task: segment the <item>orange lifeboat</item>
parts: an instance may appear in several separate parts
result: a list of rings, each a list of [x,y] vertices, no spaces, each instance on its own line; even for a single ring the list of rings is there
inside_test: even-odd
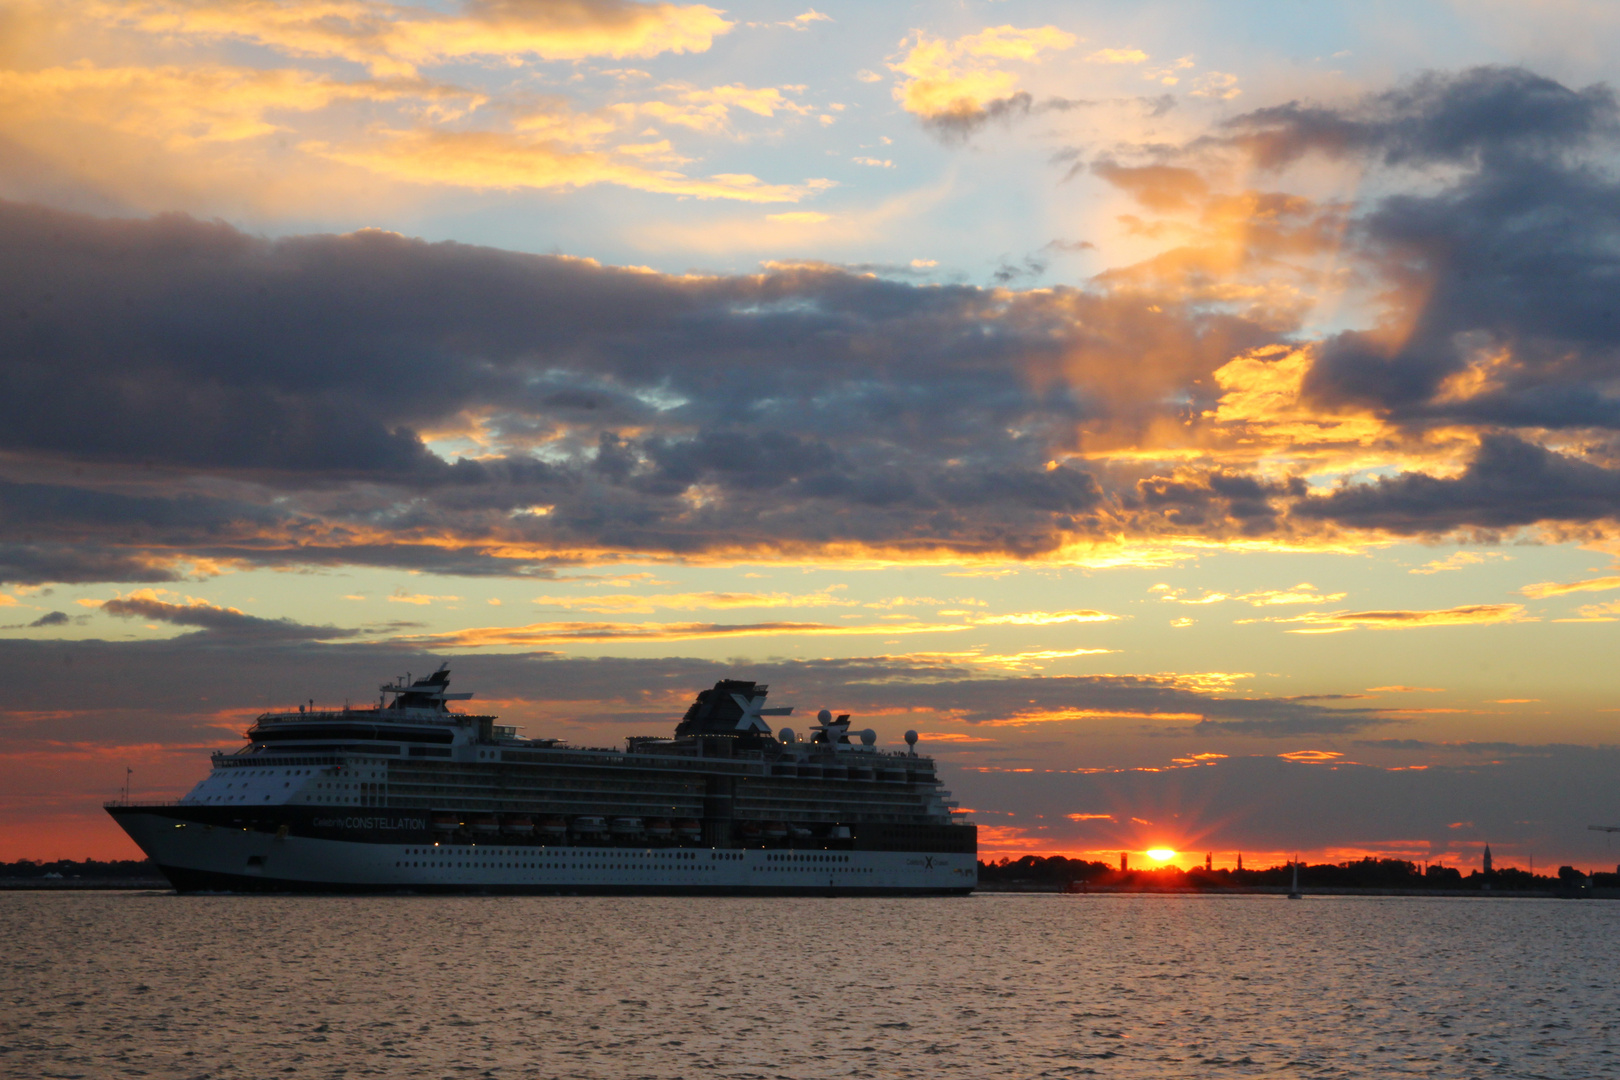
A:
[[[436,831],[453,832],[461,826],[458,816],[454,814],[433,814],[432,819],[432,829]]]
[[[543,819],[539,828],[540,833],[547,838],[559,838],[567,834],[567,822],[562,816],[550,816]]]
[[[502,831],[513,835],[526,836],[533,834],[535,827],[531,816],[518,814],[520,815],[506,815],[502,822]]]
[[[681,840],[696,840],[701,839],[702,831],[701,825],[696,820],[681,820],[676,827],[676,833]]]
[[[650,839],[664,841],[670,840],[674,832],[670,823],[667,819],[652,819],[647,822],[646,829],[647,835]]]
[[[477,815],[470,820],[470,828],[475,833],[486,835],[498,834],[500,830],[499,820],[493,815]]]

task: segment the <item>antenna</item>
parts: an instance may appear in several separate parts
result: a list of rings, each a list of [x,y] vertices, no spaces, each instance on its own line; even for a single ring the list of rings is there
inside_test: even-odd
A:
[[[132,768],[126,765],[126,779],[124,787],[124,804],[128,805],[130,801],[130,778],[132,774]]]

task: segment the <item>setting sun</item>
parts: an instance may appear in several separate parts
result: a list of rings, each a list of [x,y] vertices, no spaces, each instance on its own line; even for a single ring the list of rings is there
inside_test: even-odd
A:
[[[1150,849],[1145,853],[1152,859],[1159,862],[1164,862],[1173,859],[1178,853],[1174,850],[1166,848],[1156,848]]]

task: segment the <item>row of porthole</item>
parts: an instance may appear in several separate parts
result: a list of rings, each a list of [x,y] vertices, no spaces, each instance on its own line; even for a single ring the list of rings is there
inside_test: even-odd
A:
[[[793,866],[776,865],[772,866],[757,866],[753,868],[757,871],[767,871],[776,872],[799,871],[814,872],[820,868],[805,865],[801,866]],[[837,870],[842,873],[857,872],[867,873],[874,872],[874,868],[841,867]]]
[[[823,862],[846,863],[850,861],[850,856],[823,854],[794,854],[788,855],[776,854],[767,856],[767,861],[776,862]]]
[[[641,857],[668,858],[690,860],[696,859],[698,853],[686,851],[663,851],[659,852],[647,852]],[[455,848],[449,849],[406,849],[405,855],[438,855],[442,857]],[[600,852],[576,852],[576,857],[606,857]],[[509,856],[514,853],[508,851],[499,853]]]
[[[599,869],[608,870],[659,870],[668,868],[655,865],[582,863],[575,864],[561,863],[493,863],[467,862],[442,863],[410,861],[396,861],[396,868],[423,868],[436,869],[461,868],[484,869],[550,869],[573,870]],[[698,865],[691,868],[698,870],[707,870],[715,868]]]

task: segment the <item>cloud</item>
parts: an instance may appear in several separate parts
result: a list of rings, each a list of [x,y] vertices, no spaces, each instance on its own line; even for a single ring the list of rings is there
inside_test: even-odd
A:
[[[902,57],[888,66],[903,77],[892,92],[905,110],[919,117],[925,125],[946,138],[964,138],[991,121],[1028,112],[1034,100],[1029,93],[1018,89],[1018,77],[1003,65],[1036,63],[1044,52],[1070,49],[1079,39],[1058,27],[1020,28],[1004,25],[952,40],[932,38],[920,31],[901,44],[908,47]]]
[[[1310,106],[1379,131],[1341,141],[1341,159],[1389,171],[1353,203],[1228,186],[1232,158],[1288,164],[1324,145],[1325,115],[1261,111],[1194,144],[1086,163],[1132,209],[1132,230],[1175,238],[1155,256],[1049,289],[910,283],[900,269],[778,262],[747,274],[667,274],[381,233],[263,237],[182,216],[94,218],[17,203],[0,203],[0,285],[14,304],[0,326],[0,390],[32,405],[1,430],[0,579],[168,583],[233,567],[351,565],[547,577],[563,566],[631,560],[846,559],[1161,563],[1189,545],[1348,551],[1410,535],[1498,539],[1517,530],[1608,529],[1620,513],[1610,283],[1620,272],[1600,236],[1620,194],[1598,151],[1614,147],[1601,95],[1493,69],[1436,77],[1395,105]],[[384,125],[306,151],[371,156],[376,167],[469,185],[623,183],[698,197],[792,201],[823,189],[626,157],[614,144],[629,122],[551,102],[484,127]],[[1069,45],[1047,33],[1012,29],[950,41],[909,40],[904,58],[997,75]],[[704,89],[735,118],[779,111],[798,91],[736,86]],[[1311,300],[1343,279],[1366,293],[1327,337],[1312,336]],[[1457,118],[1469,94],[1515,110],[1496,139]],[[193,142],[233,146],[225,119],[190,120]],[[427,94],[420,79],[364,79],[366,93]],[[1290,133],[1313,148],[1268,156],[1258,136]],[[229,124],[285,123],[291,107],[243,112]],[[1536,136],[1520,116],[1568,115]],[[330,83],[292,81],[286,93],[332,94]],[[818,226],[802,208],[771,227]]]
[[[672,170],[649,169],[622,156],[561,145],[551,139],[506,131],[394,130],[372,143],[311,144],[309,149],[322,156],[403,181],[484,189],[566,189],[605,183],[656,193],[760,203],[796,203],[833,185],[831,181],[815,178],[799,184],[768,183],[749,173],[717,173],[707,177],[694,177]]]
[[[79,189],[119,206],[256,208],[267,215],[324,213],[335,205],[367,207],[418,200],[421,187],[564,190],[602,183],[685,197],[792,203],[830,185],[830,181],[773,182],[739,170],[695,175],[682,169],[695,160],[664,138],[645,140],[648,118],[694,134],[730,136],[733,109],[764,117],[811,111],[784,94],[799,88],[667,85],[656,100],[597,102],[583,109],[565,92],[538,93],[518,75],[503,76],[501,64],[489,68],[479,91],[441,81],[419,69],[476,57],[635,55],[703,49],[730,25],[709,7],[602,0],[537,5],[521,0],[467,0],[456,13],[358,0],[326,4],[229,4],[213,0],[137,0],[132,4],[91,3],[62,9],[63,33],[53,36],[24,22],[25,47],[36,59],[24,69],[0,71],[0,135],[16,145],[0,162],[0,181],[16,192]],[[123,53],[148,63],[98,66],[63,42],[110,33],[129,40]],[[176,42],[251,42],[260,47],[236,64],[199,60]],[[350,78],[332,71],[331,58],[364,64],[371,74]]]
[[[1616,100],[1612,89],[1599,84],[1576,91],[1525,69],[1485,66],[1458,73],[1429,72],[1395,89],[1371,94],[1349,108],[1291,103],[1259,109],[1226,122],[1231,139],[1268,168],[1281,168],[1312,152],[1332,157],[1375,156],[1385,165],[1415,167],[1437,164],[1472,166],[1488,159],[1546,156],[1616,133]]]
[[[659,609],[691,610],[696,609],[711,609],[720,610],[757,608],[857,606],[859,602],[833,595],[834,589],[811,594],[795,594],[781,593],[761,594],[709,592],[676,594],[624,594],[581,596],[560,596],[544,595],[533,598],[533,604],[604,614],[638,613],[649,614]]]
[[[1184,596],[1184,590],[1172,590],[1167,586],[1156,586],[1153,591],[1161,592],[1159,599],[1183,604],[1204,605],[1232,600],[1246,602],[1256,607],[1333,602],[1344,598],[1345,593],[1321,594],[1310,583],[1302,583],[1291,589],[1277,590],[1259,590],[1238,594],[1228,594],[1213,592],[1194,598]]]
[[[1290,632],[1303,633],[1321,633],[1365,627],[1388,629],[1464,625],[1487,625],[1513,622],[1532,621],[1521,604],[1483,604],[1436,610],[1343,611],[1328,613],[1311,613],[1290,617],[1275,617],[1259,621],[1300,624],[1305,628]]]
[[[127,596],[107,600],[100,605],[100,611],[121,618],[135,618],[165,622],[184,627],[194,627],[208,634],[238,639],[300,641],[333,640],[357,636],[358,631],[330,626],[318,627],[304,625],[288,619],[268,619],[249,615],[235,608],[217,606],[202,600],[190,599],[184,605],[165,601],[153,590],[145,589]]]
[[[64,625],[72,621],[68,615],[59,611],[52,611],[36,619],[28,624],[29,628],[39,628]]]
[[[1500,552],[1484,552],[1458,551],[1444,559],[1431,561],[1422,566],[1411,569],[1408,573],[1428,575],[1440,572],[1459,570],[1467,566],[1487,564],[1491,559],[1508,559],[1512,557]]]
[[[1404,535],[1443,534],[1464,526],[1506,528],[1546,521],[1591,521],[1620,515],[1620,471],[1547,449],[1508,434],[1483,435],[1477,453],[1460,476],[1438,477],[1419,472],[1405,472],[1393,477],[1381,477],[1368,484],[1347,484],[1324,496],[1308,496],[1293,507],[1295,515],[1328,519],[1358,528],[1371,528]]]
[[[1546,582],[1527,585],[1518,590],[1524,595],[1534,600],[1586,591],[1603,591],[1620,588],[1620,576],[1610,576],[1567,583]]]
[[[470,649],[531,646],[586,641],[679,641],[730,637],[825,636],[885,636],[964,631],[971,628],[970,624],[891,622],[873,625],[838,625],[796,622],[772,622],[737,624],[685,622],[679,623],[553,622],[514,627],[479,627],[400,639],[414,645],[450,649]]]
[[[319,5],[224,3],[216,0],[137,0],[131,3],[86,5],[94,15],[160,35],[247,41],[291,55],[338,58],[365,65],[380,74],[411,74],[419,67],[475,57],[535,57],[552,60],[574,60],[597,56],[616,58],[649,57],[668,52],[703,52],[732,26],[717,10],[701,5],[592,0],[563,5],[525,3],[520,0],[466,0],[450,11],[358,0]]]
[[[1138,64],[1146,62],[1149,58],[1148,54],[1139,49],[1131,48],[1105,48],[1094,52],[1086,56],[1085,60],[1090,63],[1109,64]]]

